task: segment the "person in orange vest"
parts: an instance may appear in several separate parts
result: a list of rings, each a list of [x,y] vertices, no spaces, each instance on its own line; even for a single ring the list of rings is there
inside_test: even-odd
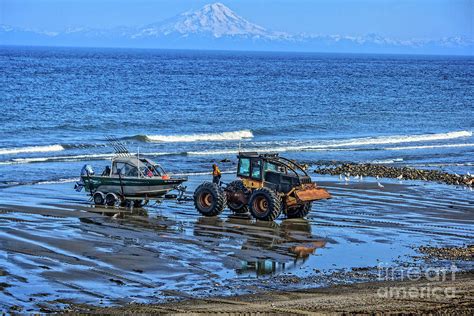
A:
[[[213,171],[212,170],[213,179],[213,183],[219,184],[220,182],[221,176],[221,172],[216,164],[214,164],[212,165]]]

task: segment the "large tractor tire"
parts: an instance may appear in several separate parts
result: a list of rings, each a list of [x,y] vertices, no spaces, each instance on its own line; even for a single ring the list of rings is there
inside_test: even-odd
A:
[[[311,210],[312,204],[313,203],[309,202],[302,205],[287,210],[287,217],[290,218],[303,218],[307,216]]]
[[[247,204],[243,203],[236,201],[238,202],[227,201],[227,205],[229,209],[233,211],[236,214],[247,214],[249,211],[249,207]],[[250,195],[250,191],[246,188],[241,180],[235,180],[228,184],[227,189],[233,192],[242,192],[246,195]]]
[[[277,219],[281,212],[282,205],[280,197],[273,191],[267,188],[262,188],[258,189],[255,189],[252,194],[249,201],[250,211],[253,217],[259,220],[270,221]]]
[[[226,205],[226,197],[225,193],[217,184],[209,182],[205,182],[198,186],[194,193],[194,204],[196,208],[202,215],[207,216],[216,216],[220,214],[224,209]]]

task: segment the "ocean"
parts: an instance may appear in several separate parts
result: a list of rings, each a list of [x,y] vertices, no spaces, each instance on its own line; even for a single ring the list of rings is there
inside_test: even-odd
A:
[[[106,140],[107,135],[117,137],[132,151],[155,158],[169,172],[183,174],[210,172],[211,162],[218,162],[224,171],[232,172],[237,151],[275,152],[316,166],[346,161],[384,163],[422,168],[438,168],[457,173],[474,173],[474,57],[287,53],[74,48],[22,47],[1,46],[0,54],[0,187],[37,183],[65,182],[77,180],[83,164],[89,164],[101,172],[114,152]],[[224,158],[232,161],[220,163]]]

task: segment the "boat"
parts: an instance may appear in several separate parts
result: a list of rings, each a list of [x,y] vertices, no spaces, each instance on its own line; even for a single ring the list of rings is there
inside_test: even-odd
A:
[[[83,188],[90,194],[95,205],[118,206],[116,205],[126,206],[131,204],[136,207],[142,206],[152,200],[157,200],[162,198],[168,193],[173,190],[184,191],[183,182],[187,181],[187,177],[179,177],[168,174],[159,164],[152,160],[138,154],[134,155],[130,154],[123,144],[120,143],[116,140],[112,140],[112,144],[116,152],[115,156],[111,160],[111,165],[105,167],[105,170],[98,176],[90,165],[86,165],[82,168],[80,180],[76,185],[76,190],[79,191]]]

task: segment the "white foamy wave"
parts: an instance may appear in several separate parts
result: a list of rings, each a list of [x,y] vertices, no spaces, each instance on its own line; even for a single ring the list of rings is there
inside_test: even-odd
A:
[[[14,148],[1,148],[0,151],[0,155],[7,155],[25,153],[51,152],[60,151],[64,150],[63,146],[56,144],[58,145],[37,146],[24,147]]]
[[[41,181],[34,184],[42,185],[49,184],[54,184],[69,183],[79,181],[79,178],[71,178],[67,179],[62,179],[46,181]]]
[[[391,159],[377,160],[375,160],[370,163],[377,164],[390,164],[398,162],[402,162],[403,160],[403,158],[395,158]]]
[[[472,131],[456,131],[454,132],[431,134],[409,135],[404,135],[386,136],[356,139],[345,142],[329,145],[332,146],[342,146],[365,145],[390,144],[430,141],[444,140],[453,139],[472,136]]]
[[[272,147],[250,148],[243,148],[239,151],[246,152],[262,152],[260,153],[266,152],[277,153],[288,152],[311,151],[348,151],[357,150],[357,148],[326,148],[322,147],[300,146],[286,146],[282,147]],[[237,149],[231,149],[229,150],[222,150],[200,151],[192,151],[186,153],[189,155],[219,155],[234,154],[238,154],[239,150]]]
[[[0,165],[29,164],[27,163],[55,162],[62,162],[85,161],[102,160],[106,160],[110,159],[116,155],[112,154],[87,154],[85,155],[63,156],[42,157],[22,158],[17,158],[6,161],[0,162]],[[140,153],[140,155],[149,156],[155,156],[170,155],[173,153],[161,152],[155,152],[151,153]],[[136,154],[131,153],[132,156]]]
[[[177,135],[146,135],[145,137],[147,141],[154,142],[186,142],[209,141],[227,141],[240,140],[244,139],[253,138],[253,133],[249,130],[241,130],[239,131],[227,132],[217,133],[199,134]]]
[[[449,148],[468,147],[474,147],[474,143],[464,143],[462,144],[447,144],[433,145],[413,146],[392,147],[384,148],[384,150],[408,150],[425,149],[444,148]]]
[[[288,152],[311,151],[350,151],[361,150],[361,146],[381,145],[405,143],[442,140],[452,139],[472,136],[472,132],[468,131],[458,131],[453,132],[434,134],[408,135],[382,136],[378,137],[357,138],[339,141],[330,141],[314,143],[310,141],[305,143],[299,142],[300,145],[294,146],[287,146],[275,144],[277,146],[269,147],[265,147],[243,148],[240,150],[245,151],[268,152]],[[228,149],[224,150],[196,151],[187,152],[190,155],[217,155],[234,154],[238,153],[239,149]],[[461,147],[458,145],[440,145],[438,146],[455,147]],[[260,144],[270,144],[272,143],[266,142]],[[400,149],[405,147],[396,147]],[[416,147],[423,148],[422,146],[418,146]],[[389,147],[385,149],[391,150]]]

